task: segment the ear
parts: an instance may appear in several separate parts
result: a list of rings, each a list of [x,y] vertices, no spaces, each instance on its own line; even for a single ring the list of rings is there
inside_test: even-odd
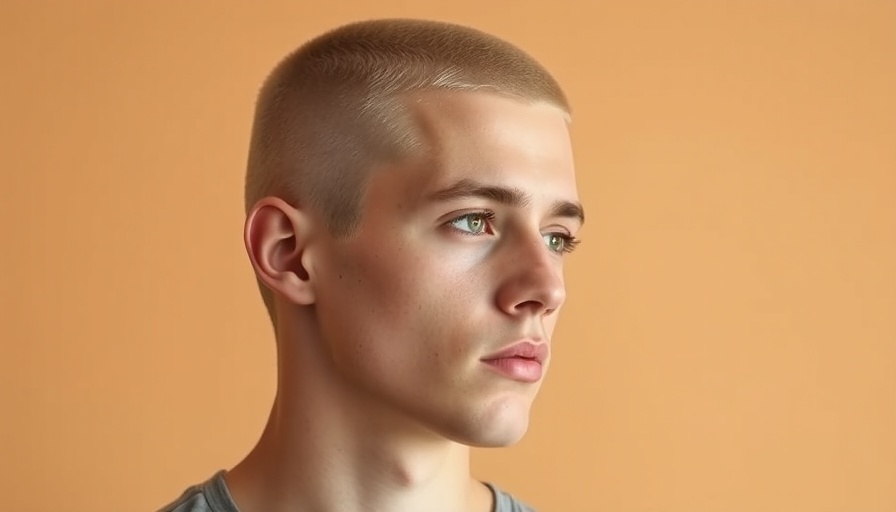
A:
[[[274,197],[267,197],[258,201],[247,216],[244,231],[244,241],[252,265],[258,278],[274,292],[299,305],[311,305],[316,299],[304,259],[313,220],[308,213],[293,207],[280,198]]]

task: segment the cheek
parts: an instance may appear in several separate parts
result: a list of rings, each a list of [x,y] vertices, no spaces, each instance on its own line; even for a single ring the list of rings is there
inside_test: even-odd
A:
[[[410,257],[406,251],[386,249],[369,245],[353,245],[333,254],[326,271],[321,277],[322,288],[319,295],[318,312],[326,337],[337,332],[342,339],[333,341],[342,344],[351,341],[358,345],[380,344],[379,339],[392,330],[393,336],[398,334],[430,307],[427,298],[434,293],[430,288],[424,267],[426,261]]]
[[[482,327],[483,315],[487,315],[492,281],[484,261],[487,255],[483,250],[437,238],[399,232],[393,237],[383,237],[384,230],[378,230],[381,237],[368,236],[337,248],[328,254],[326,270],[321,274],[320,315],[329,317],[328,328],[336,329],[356,343],[372,343],[377,348],[386,343],[381,338],[392,338],[392,345],[416,343],[446,350],[445,343],[458,341],[451,338],[478,326]]]
[[[369,302],[383,315],[399,321],[427,313],[426,309],[434,303],[449,307],[448,301],[452,301],[467,288],[473,274],[470,261],[465,261],[449,251],[442,251],[440,245],[423,240],[394,239],[377,245],[361,244],[347,251],[336,260],[338,273],[344,283],[346,293]]]

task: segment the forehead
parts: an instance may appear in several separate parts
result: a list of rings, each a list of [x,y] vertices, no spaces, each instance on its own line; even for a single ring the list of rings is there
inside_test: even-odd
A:
[[[577,200],[573,159],[566,113],[561,109],[546,103],[534,103],[483,92],[425,91],[408,97],[406,102],[412,122],[422,143],[426,169],[413,177],[413,188],[419,191],[447,186],[461,179],[469,179],[518,188],[554,199]]]

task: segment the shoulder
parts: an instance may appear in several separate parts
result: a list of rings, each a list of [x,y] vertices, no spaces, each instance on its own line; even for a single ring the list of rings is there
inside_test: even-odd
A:
[[[207,481],[187,488],[176,500],[158,510],[158,512],[237,512],[223,478],[224,471],[220,471]]]
[[[484,484],[492,491],[495,501],[494,512],[536,512],[534,508],[514,497],[514,496],[491,483]]]

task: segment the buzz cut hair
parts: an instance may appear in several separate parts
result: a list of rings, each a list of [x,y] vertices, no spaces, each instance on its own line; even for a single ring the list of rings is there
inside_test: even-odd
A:
[[[356,22],[336,28],[312,39],[285,57],[266,78],[258,95],[249,148],[245,188],[246,214],[264,197],[277,196],[293,206],[308,208],[320,216],[333,236],[348,236],[359,226],[368,177],[375,166],[396,161],[421,148],[421,141],[403,101],[412,93],[435,90],[487,92],[529,103],[545,102],[559,108],[569,120],[570,108],[565,94],[550,73],[532,57],[506,41],[470,27],[442,22],[405,19],[387,19]],[[273,293],[259,281],[260,290],[271,319],[275,322]]]

